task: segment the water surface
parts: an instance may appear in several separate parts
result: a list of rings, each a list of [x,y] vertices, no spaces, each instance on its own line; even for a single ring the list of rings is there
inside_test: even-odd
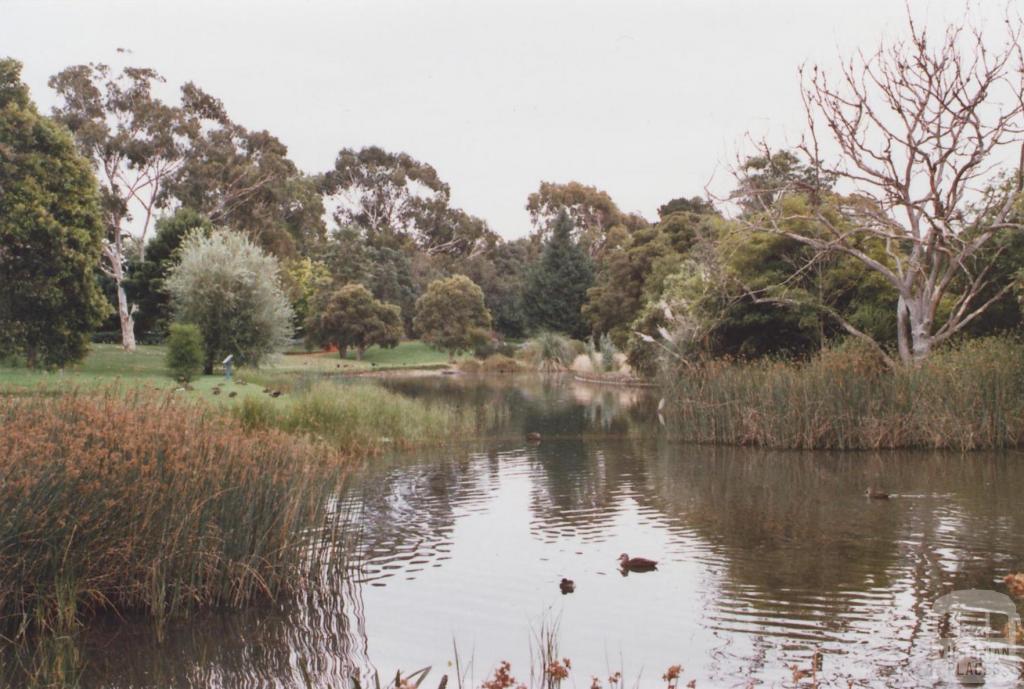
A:
[[[698,686],[792,686],[792,667],[808,668],[816,651],[823,655],[822,686],[934,686],[946,681],[949,661],[939,656],[940,636],[996,637],[1004,620],[968,614],[942,619],[930,609],[935,598],[961,588],[1005,590],[1000,580],[1007,572],[1024,569],[1024,465],[1019,454],[883,453],[784,453],[675,444],[656,420],[656,400],[645,391],[602,388],[555,378],[434,378],[383,382],[404,394],[462,406],[477,415],[483,437],[442,448],[378,458],[355,476],[339,502],[360,526],[357,571],[317,595],[279,608],[209,616],[173,625],[162,642],[140,625],[112,623],[91,636],[83,684],[98,687],[200,686],[347,686],[350,674],[377,667],[383,676],[431,665],[433,687],[457,652],[477,685],[500,660],[507,659],[519,680],[530,677],[531,647],[541,629],[557,625],[559,654],[572,659],[576,687],[621,670],[628,685],[657,686],[666,667],[679,663]],[[1012,654],[990,665],[989,686],[1015,686],[1019,658]],[[658,559],[657,572],[622,576],[615,561],[621,552]],[[869,484],[897,495],[889,500],[869,500],[862,494]],[[576,592],[562,596],[557,585],[563,576],[575,580]],[[525,441],[529,431],[542,434],[539,445]]]

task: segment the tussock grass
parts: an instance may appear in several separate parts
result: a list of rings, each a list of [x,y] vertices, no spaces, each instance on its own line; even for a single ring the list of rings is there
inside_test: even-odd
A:
[[[113,389],[98,393],[27,397],[0,397],[0,573],[0,629],[7,638],[26,639],[38,633],[64,634],[98,611],[141,612],[159,621],[194,609],[217,606],[242,606],[303,588],[309,572],[328,552],[310,538],[325,524],[327,497],[344,471],[338,457],[311,443],[271,429],[245,433],[242,424],[202,405],[187,404],[166,393]]]
[[[663,381],[668,414],[673,432],[689,442],[744,445],[796,449],[849,449],[942,448],[962,450],[1010,448],[1024,446],[1024,345],[1007,339],[989,338],[965,342],[936,353],[923,365],[894,372],[885,368],[872,354],[854,346],[828,350],[806,363],[772,361],[741,364],[717,361],[694,368],[681,368]]]
[[[457,437],[472,434],[476,428],[473,419],[448,406],[432,405],[420,400],[414,400],[371,384],[318,382],[311,385],[308,389],[277,400],[268,398],[245,398],[234,411],[245,427],[253,429],[277,428],[288,432],[309,434],[348,454],[373,454],[391,447],[407,448],[415,446],[436,445]]]

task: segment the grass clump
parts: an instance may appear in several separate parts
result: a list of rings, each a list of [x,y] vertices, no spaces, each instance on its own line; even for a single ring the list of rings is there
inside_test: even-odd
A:
[[[519,357],[525,364],[543,372],[552,372],[565,370],[572,362],[577,352],[572,341],[560,334],[549,332],[543,332],[530,340],[519,350]]]
[[[320,382],[312,384],[309,389],[277,400],[269,398],[247,398],[236,408],[236,413],[246,428],[277,428],[288,432],[309,434],[346,453],[359,454],[377,453],[389,447],[404,448],[442,443],[452,438],[467,435],[475,431],[472,419],[448,407],[411,399],[371,384],[342,384]]]
[[[765,361],[752,363],[708,362],[696,367],[681,367],[665,383],[665,395],[673,431],[684,440],[702,443],[732,444],[795,449],[879,449],[916,448],[965,450],[1021,447],[1024,442],[1024,347],[1019,342],[995,337],[970,341],[939,351],[918,367],[891,371],[870,351],[855,345],[826,350],[808,362]]]
[[[101,393],[27,397],[0,397],[0,470],[2,474],[0,540],[0,628],[7,637],[27,639],[38,633],[66,633],[96,611],[140,612],[158,621],[193,609],[217,606],[243,606],[303,587],[309,567],[325,552],[311,546],[309,535],[324,523],[326,498],[342,465],[313,444],[272,430],[245,433],[241,424],[198,405],[186,404],[166,393],[108,390]]]

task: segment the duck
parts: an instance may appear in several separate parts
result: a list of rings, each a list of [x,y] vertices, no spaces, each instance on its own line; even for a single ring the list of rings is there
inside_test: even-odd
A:
[[[1017,573],[1012,573],[1007,575],[1004,580],[1011,595],[1018,598],[1024,598],[1024,572]]]
[[[541,434],[538,432],[530,432],[526,434],[526,440],[532,443],[536,443],[541,441]]]
[[[627,571],[641,572],[655,570],[657,567],[657,561],[652,560],[640,557],[630,558],[625,552],[619,556],[620,568]]]
[[[272,398],[276,398],[280,397],[283,393],[282,392],[278,390],[275,390],[269,394]]]
[[[876,490],[872,487],[868,487],[865,491],[865,496],[871,499],[890,499],[890,494],[885,492]]]
[[[567,578],[562,578],[559,585],[560,590],[563,595],[575,592],[575,585],[574,581]]]

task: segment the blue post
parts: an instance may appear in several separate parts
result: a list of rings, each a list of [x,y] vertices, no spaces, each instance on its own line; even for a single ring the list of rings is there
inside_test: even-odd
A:
[[[224,374],[226,380],[230,381],[232,377],[232,367],[233,355],[229,355],[222,362],[225,370]]]

